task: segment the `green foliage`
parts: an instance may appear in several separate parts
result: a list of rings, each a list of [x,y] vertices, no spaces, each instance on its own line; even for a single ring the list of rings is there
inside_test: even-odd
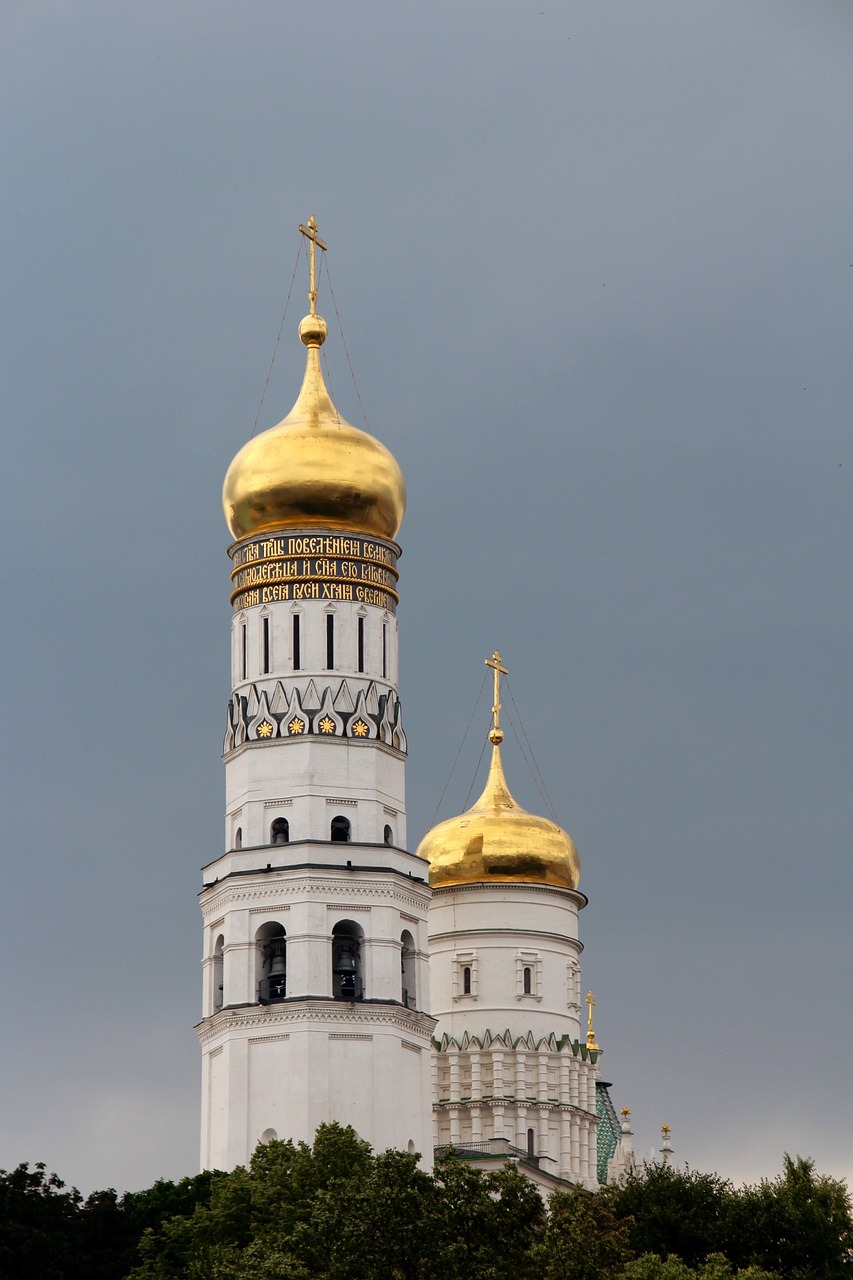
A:
[[[616,1280],[780,1280],[778,1274],[751,1267],[736,1272],[729,1261],[721,1254],[716,1253],[709,1256],[704,1264],[697,1269],[691,1269],[675,1255],[663,1260],[656,1254],[647,1254],[629,1263],[619,1274]]]
[[[238,1169],[214,1182],[209,1205],[198,1206],[191,1217],[179,1217],[148,1233],[142,1243],[143,1264],[133,1273],[133,1280],[306,1280],[460,1280],[534,1280],[536,1273],[530,1246],[543,1226],[544,1208],[536,1189],[513,1168],[482,1176],[451,1158],[440,1163],[434,1178],[419,1169],[416,1156],[391,1150],[375,1157],[351,1130],[332,1125],[320,1127],[313,1146],[274,1141],[257,1149],[248,1170]]]
[[[436,1189],[433,1217],[442,1280],[467,1280],[471,1277],[480,1277],[484,1280],[531,1280],[541,1274],[532,1246],[538,1241],[544,1228],[545,1214],[542,1199],[535,1187],[512,1166],[498,1172],[485,1174],[463,1163],[448,1153],[437,1162],[434,1178]]]
[[[110,1189],[85,1199],[39,1165],[0,1173],[0,1275],[5,1280],[225,1280],[853,1280],[853,1218],[845,1184],[816,1174],[811,1161],[786,1157],[780,1177],[738,1190],[719,1177],[653,1165],[621,1187],[589,1192],[579,1188],[552,1195],[546,1212],[536,1187],[512,1165],[486,1174],[447,1155],[431,1177],[420,1169],[415,1155],[393,1151],[377,1155],[348,1128],[321,1126],[312,1145],[278,1141],[257,1147],[248,1168],[206,1174],[119,1197]]]
[[[123,1280],[138,1260],[137,1246],[144,1230],[180,1213],[188,1213],[209,1194],[211,1175],[206,1173],[174,1183],[160,1181],[147,1191],[119,1196],[111,1189],[93,1193],[84,1202],[76,1188],[67,1189],[55,1174],[48,1175],[40,1163],[32,1170],[24,1163],[11,1172],[0,1171],[0,1276],[7,1280],[89,1280]]]
[[[849,1280],[853,1275],[853,1217],[849,1193],[844,1183],[836,1179],[816,1174],[813,1161],[785,1154],[782,1173],[774,1181],[763,1180],[756,1186],[746,1187],[732,1196],[728,1214],[729,1236],[728,1256],[744,1265],[750,1263],[777,1271],[789,1280]]]
[[[536,1251],[545,1280],[608,1280],[616,1275],[622,1266],[631,1256],[630,1240],[631,1220],[617,1217],[615,1210],[616,1196],[611,1189],[605,1188],[596,1193],[577,1188],[569,1192],[557,1192],[550,1197],[547,1228]]]
[[[32,1171],[25,1162],[10,1172],[0,1171],[0,1274],[7,1280],[29,1280],[36,1275],[42,1280],[64,1280],[73,1264],[80,1233],[80,1194],[75,1190],[66,1191],[63,1182],[54,1174],[47,1174],[43,1164],[36,1164]]]
[[[629,1179],[617,1193],[616,1202],[618,1216],[632,1219],[630,1243],[635,1255],[658,1254],[664,1257],[674,1255],[693,1268],[715,1251],[727,1252],[722,1244],[724,1215],[727,1198],[731,1192],[730,1184],[713,1174],[701,1174],[691,1170],[683,1171],[667,1165],[650,1165],[640,1174]]]
[[[777,1274],[787,1280],[853,1280],[853,1218],[847,1186],[834,1178],[816,1175],[812,1161],[785,1156],[782,1174],[773,1181],[765,1180],[753,1187],[736,1188],[716,1176],[652,1165],[616,1192],[617,1214],[634,1219],[630,1234],[631,1246],[640,1261],[645,1254],[677,1259],[689,1268],[700,1268],[709,1255],[722,1255],[731,1265],[742,1269],[735,1274],[750,1277],[749,1269]]]

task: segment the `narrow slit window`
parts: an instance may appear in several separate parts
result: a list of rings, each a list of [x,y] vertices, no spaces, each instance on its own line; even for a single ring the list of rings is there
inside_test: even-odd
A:
[[[463,994],[467,995],[471,995],[471,969],[468,965],[463,968]]]
[[[248,649],[247,640],[247,626],[244,621],[241,625],[241,637],[240,641],[241,647],[241,678],[245,680],[247,677],[247,653]]]
[[[531,994],[532,988],[532,976],[531,967],[525,966],[523,970],[523,993],[527,995]]]
[[[300,614],[293,614],[293,621],[292,642],[293,660],[293,670],[301,670],[301,647],[300,618]]]
[[[363,617],[359,616],[357,623],[357,669],[359,673],[363,673],[365,669],[364,646],[364,625],[365,621]]]
[[[326,614],[326,668],[330,670],[334,669],[334,615]]]
[[[382,631],[382,677],[387,679],[387,624],[383,622]]]
[[[264,616],[262,622],[263,665],[263,672],[268,674],[271,668],[270,659],[270,617]]]

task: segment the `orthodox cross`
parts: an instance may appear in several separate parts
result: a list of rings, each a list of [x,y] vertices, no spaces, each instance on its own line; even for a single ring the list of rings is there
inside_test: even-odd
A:
[[[588,1006],[588,1019],[587,1046],[589,1049],[598,1050],[599,1046],[595,1043],[595,1036],[593,1028],[593,1009],[596,1004],[592,990],[589,990],[586,998],[586,1002]]]
[[[317,235],[317,225],[313,214],[309,219],[307,227],[300,224],[298,229],[308,240],[310,245],[309,254],[309,289],[310,315],[316,315],[316,302],[317,294],[315,270],[315,246],[327,251],[327,244]]]
[[[500,674],[508,675],[508,669],[502,665],[501,655],[496,648],[491,658],[485,659],[485,665],[493,669],[494,673],[493,727],[489,736],[490,740],[494,745],[498,745],[503,739],[503,733],[499,725],[499,716],[501,707],[500,696]]]

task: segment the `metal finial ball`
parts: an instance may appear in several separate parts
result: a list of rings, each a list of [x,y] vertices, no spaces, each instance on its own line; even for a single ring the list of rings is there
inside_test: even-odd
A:
[[[326,341],[327,333],[327,326],[325,321],[320,315],[306,315],[299,324],[299,339],[307,347],[320,346]]]

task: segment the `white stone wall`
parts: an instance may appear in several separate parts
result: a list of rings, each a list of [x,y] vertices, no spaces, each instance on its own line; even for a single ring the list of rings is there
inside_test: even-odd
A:
[[[425,1168],[432,1165],[431,1081],[427,914],[430,895],[427,864],[406,850],[405,739],[399,719],[383,720],[377,709],[387,702],[397,718],[397,621],[387,610],[345,601],[308,600],[255,606],[235,614],[232,623],[232,695],[225,755],[226,785],[225,851],[203,869],[203,1016],[198,1028],[203,1053],[201,1167],[231,1168],[248,1160],[257,1142],[273,1136],[310,1142],[320,1122],[350,1124],[379,1151],[389,1147],[420,1151]],[[358,998],[334,998],[333,929],[346,921],[360,933]],[[324,708],[335,722],[335,733],[284,736],[282,706],[296,696]],[[285,937],[286,994],[264,1005],[265,941],[271,930]],[[354,706],[374,709],[368,736],[358,739],[347,732]],[[351,827],[349,842],[331,841],[331,820],[345,816]],[[278,711],[272,738],[257,735],[267,707]],[[326,618],[334,616],[334,666],[327,670]],[[288,820],[289,842],[272,843],[272,824],[278,817]],[[300,617],[300,662],[293,670],[293,612]],[[364,622],[363,671],[358,671],[358,618]],[[235,695],[243,712],[235,733]],[[264,651],[263,618],[268,619],[268,649]]]
[[[464,1146],[502,1139],[537,1156],[545,1173],[592,1187],[596,1185],[596,1055],[587,1054],[581,1022],[580,942],[578,936],[578,910],[586,903],[583,894],[542,885],[477,884],[435,890],[429,914],[431,1007],[438,1020],[435,1037],[441,1047],[433,1054],[433,1083],[436,1144]]]
[[[439,1020],[438,1032],[460,1040],[464,1034],[480,1035],[488,1028],[496,1034],[511,1026],[519,1036],[531,1031],[538,1039],[552,1034],[577,1039],[580,1035],[580,956],[582,949],[578,936],[578,910],[586,901],[578,892],[543,886],[515,884],[480,884],[435,890],[429,919],[432,1011]],[[523,968],[531,968],[531,993],[526,995],[523,988]],[[463,991],[464,968],[471,968],[471,993]]]
[[[384,844],[384,826],[391,826],[394,846],[405,849],[407,837],[405,803],[405,757],[381,743],[348,739],[324,739],[313,737],[244,744],[229,756],[226,769],[226,850],[234,847],[236,830],[242,831],[242,848],[271,844],[271,827],[275,817],[287,817],[291,841],[329,838],[331,818],[340,813],[350,821],[354,842]]]
[[[351,679],[377,680],[395,688],[398,680],[398,625],[396,615],[386,610],[347,601],[327,602],[306,600],[301,602],[270,604],[243,609],[233,615],[231,627],[231,655],[232,689],[265,677],[290,678],[293,674],[293,616],[300,617],[300,672],[326,673],[326,616],[331,615],[335,621],[335,674]],[[364,672],[358,672],[358,617],[364,618]],[[264,670],[263,619],[269,617],[269,671]],[[241,627],[247,628],[247,671],[243,676]],[[383,632],[385,660],[383,664]]]

